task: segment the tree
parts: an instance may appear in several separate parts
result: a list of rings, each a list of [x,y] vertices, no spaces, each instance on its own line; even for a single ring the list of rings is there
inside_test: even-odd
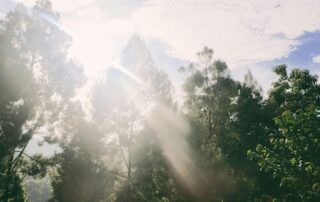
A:
[[[15,200],[24,201],[24,192],[21,185],[21,181],[19,171],[23,164],[21,160],[23,157],[23,153],[32,135],[34,127],[23,129],[26,123],[34,114],[31,110],[35,103],[36,96],[33,92],[35,91],[35,83],[33,77],[32,70],[34,67],[34,62],[28,58],[28,51],[24,50],[24,41],[25,37],[22,28],[23,23],[29,24],[30,22],[27,16],[26,8],[19,4],[14,12],[9,13],[1,25],[0,41],[1,45],[0,56],[1,57],[0,74],[0,90],[2,94],[0,99],[0,111],[1,115],[0,146],[1,150],[0,154],[1,164],[0,168],[1,174],[0,197],[2,201]]]
[[[269,195],[276,195],[278,190],[274,188],[275,182],[270,174],[262,173],[259,171],[259,167],[252,162],[247,157],[247,150],[252,149],[258,144],[267,143],[268,132],[274,128],[272,120],[274,114],[269,112],[271,106],[265,104],[257,80],[256,82],[249,71],[243,83],[235,81],[229,76],[227,65],[221,61],[213,59],[213,51],[205,47],[203,51],[198,53],[199,59],[199,63],[192,63],[187,67],[182,67],[182,71],[187,73],[187,77],[183,86],[187,96],[184,107],[191,125],[190,143],[193,147],[198,157],[200,166],[204,173],[215,175],[219,174],[221,178],[215,178],[207,186],[211,187],[207,195],[209,200],[232,200],[235,198],[240,201],[254,200],[264,198]]]
[[[248,159],[247,151],[255,148],[257,144],[268,144],[268,133],[274,128],[273,117],[273,112],[269,106],[265,102],[262,96],[262,93],[258,83],[253,77],[250,71],[245,76],[244,82],[239,85],[239,94],[234,105],[232,115],[232,128],[234,135],[230,136],[224,153],[228,162],[236,172],[236,176],[243,176],[238,178],[239,182],[238,183],[245,187],[245,192],[250,199],[250,200],[257,199],[264,199],[270,195],[274,196],[278,194],[278,190],[276,187],[277,181],[273,179],[269,173],[260,172],[259,167],[253,162]]]
[[[2,94],[0,100],[0,171],[1,175],[0,180],[0,199],[4,201],[13,200],[21,201],[25,200],[24,193],[21,183],[25,176],[43,177],[45,175],[47,166],[49,162],[48,160],[39,155],[31,157],[26,154],[25,150],[32,137],[43,125],[47,125],[60,110],[53,97],[64,97],[66,100],[73,96],[74,87],[78,84],[81,79],[78,74],[73,74],[74,69],[79,69],[76,63],[69,61],[66,57],[66,51],[69,45],[70,37],[54,24],[49,21],[58,21],[58,15],[52,11],[50,2],[46,0],[36,2],[38,3],[29,11],[23,5],[19,4],[14,11],[8,13],[5,19],[1,21],[0,34],[0,59],[0,91]]]
[[[191,130],[189,140],[199,160],[196,164],[201,168],[207,179],[211,176],[220,176],[208,181],[203,180],[204,186],[208,187],[203,200],[209,201],[226,200],[234,198],[235,188],[233,177],[233,170],[228,164],[233,157],[231,154],[231,146],[236,143],[235,132],[233,126],[234,107],[238,97],[239,87],[239,83],[233,80],[229,75],[226,63],[219,60],[215,61],[213,58],[213,51],[206,47],[198,54],[199,59],[199,63],[192,63],[188,66],[180,69],[188,74],[183,87],[187,96],[186,101],[184,106],[189,120],[191,124]],[[241,200],[240,196],[236,197]]]
[[[95,125],[86,121],[78,120],[77,124],[73,126],[73,133],[70,142],[66,142],[62,145],[63,151],[55,156],[55,161],[57,173],[52,177],[53,196],[52,201],[71,201],[79,202],[94,201],[102,201],[111,199],[111,193],[115,179],[115,173],[107,169],[103,159],[104,155],[111,155],[110,152],[103,143],[103,134],[97,129]]]
[[[316,201],[320,199],[319,179],[320,175],[320,163],[317,155],[319,152],[319,127],[320,121],[319,117],[320,97],[320,86],[317,82],[317,77],[312,75],[306,70],[293,69],[289,76],[285,65],[280,65],[273,70],[279,77],[278,81],[273,84],[273,88],[270,92],[270,97],[268,101],[271,105],[280,107],[276,111],[276,118],[274,119],[276,126],[275,130],[270,133],[268,139],[271,145],[261,144],[257,145],[255,151],[249,150],[247,155],[256,161],[260,168],[266,172],[272,173],[273,177],[279,180],[279,185],[281,190],[281,194],[278,199],[288,201]]]
[[[115,67],[109,70],[105,82],[96,87],[94,103],[94,119],[103,123],[106,128],[108,138],[115,140],[108,146],[113,146],[118,148],[118,153],[116,157],[121,160],[118,164],[118,169],[122,176],[118,180],[119,185],[116,191],[116,201],[158,201],[169,200],[172,195],[173,183],[173,179],[169,174],[159,139],[162,134],[156,133],[148,123],[147,118],[151,114],[158,114],[157,107],[165,105],[170,108],[174,109],[174,105],[171,98],[171,84],[166,74],[156,68],[151,55],[143,41],[139,36],[134,35],[129,42],[127,46],[123,51],[123,57],[121,63],[123,67]]]
[[[128,180],[131,191],[131,198],[126,199],[130,201],[162,201],[172,199],[172,190],[174,186],[166,164],[165,159],[159,138],[163,135],[156,132],[148,122],[148,117],[159,114],[157,110],[160,106],[164,106],[174,109],[171,96],[171,83],[165,73],[157,69],[154,63],[151,55],[143,41],[139,36],[134,35],[123,52],[123,63],[127,69],[131,71],[145,83],[139,87],[141,90],[137,96],[147,98],[142,101],[133,100],[136,107],[136,117],[142,120],[135,123],[139,129],[134,131],[135,135],[131,140],[130,157],[132,169],[130,177]],[[117,200],[122,201],[121,197],[125,196],[129,196],[127,192],[120,191]]]

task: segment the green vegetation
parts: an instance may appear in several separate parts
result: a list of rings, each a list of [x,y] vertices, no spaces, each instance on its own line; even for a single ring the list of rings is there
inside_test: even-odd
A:
[[[110,68],[104,81],[98,82],[92,87],[89,118],[80,101],[75,99],[78,88],[85,84],[86,80],[81,64],[67,57],[72,38],[57,26],[49,22],[48,18],[58,21],[59,15],[52,11],[51,3],[46,0],[41,0],[30,10],[20,4],[6,16],[0,26],[0,201],[50,201],[73,202],[111,201],[150,202],[231,201],[320,201],[320,84],[317,76],[310,74],[308,70],[295,69],[288,71],[285,64],[275,67],[274,71],[278,78],[273,84],[267,96],[263,96],[261,88],[250,72],[246,74],[243,83],[232,78],[225,62],[214,59],[212,50],[206,47],[198,55],[199,60],[179,69],[185,78],[183,86],[185,97],[183,106],[177,106],[172,97],[172,85],[167,75],[156,68],[146,47],[138,36],[134,36],[122,54],[126,72],[120,68]],[[35,136],[41,136],[45,142],[56,145],[62,150],[51,157],[40,154],[30,155],[25,150]]]

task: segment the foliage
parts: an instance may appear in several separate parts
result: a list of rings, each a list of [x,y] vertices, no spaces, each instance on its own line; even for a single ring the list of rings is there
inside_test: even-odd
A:
[[[319,151],[319,132],[320,116],[319,111],[320,103],[319,97],[320,87],[317,81],[317,77],[310,75],[308,71],[304,70],[295,69],[287,76],[286,66],[277,66],[274,71],[280,76],[278,81],[274,83],[274,87],[270,93],[270,101],[279,105],[278,115],[274,120],[277,127],[269,136],[270,146],[263,144],[258,144],[255,151],[248,151],[249,158],[256,159],[261,170],[272,173],[274,178],[279,179],[282,191],[280,199],[289,201],[296,200],[303,201],[307,200],[318,201],[320,196],[319,183],[320,172],[319,174],[320,163],[317,154]]]
[[[240,107],[237,103],[243,94],[242,89],[239,97],[240,85],[230,77],[226,64],[219,60],[213,61],[213,51],[205,47],[203,51],[198,54],[200,62],[191,64],[187,67],[183,67],[182,70],[187,73],[187,77],[184,86],[187,96],[185,107],[192,127],[191,134],[189,138],[190,143],[194,148],[200,158],[199,162],[200,166],[206,173],[207,177],[216,176],[218,172],[221,177],[217,177],[207,184],[208,190],[205,195],[207,195],[205,200],[227,200],[234,197],[236,185],[230,176],[236,177],[233,173],[232,167],[228,166],[228,163],[233,165],[241,159],[245,159],[245,152],[241,145],[241,141],[239,135],[235,129],[235,120],[238,120],[241,114],[236,114],[236,107]],[[239,201],[241,196],[238,194]],[[240,167],[234,167],[236,170]],[[239,133],[241,135],[246,133]]]
[[[306,70],[294,69],[289,73],[285,65],[278,66],[273,70],[278,76],[266,98],[249,70],[242,83],[233,79],[226,63],[215,59],[213,50],[206,47],[198,54],[198,61],[180,68],[185,77],[183,88],[185,95],[183,108],[179,111],[173,99],[171,82],[166,73],[156,68],[147,46],[139,36],[134,35],[123,52],[120,65],[110,67],[102,80],[93,85],[86,103],[76,100],[77,87],[86,84],[81,65],[67,57],[72,38],[59,27],[59,15],[53,11],[49,0],[39,0],[31,10],[20,4],[3,19],[0,24],[0,201],[27,201],[26,189],[30,200],[71,201],[144,201],[161,202],[174,201],[179,202],[202,201],[320,201],[320,159],[317,155],[320,151],[320,84],[317,76],[312,75]],[[47,143],[56,143],[61,151],[48,158],[40,154],[30,155],[25,150],[35,135],[41,133]],[[50,177],[52,187],[41,181]],[[82,108],[89,103],[90,107]]]
[[[106,151],[101,143],[102,139],[102,135],[92,124],[81,121],[75,129],[75,133],[70,142],[66,147],[65,145],[62,153],[56,155],[55,159],[57,174],[53,176],[52,182],[53,190],[53,197],[52,201],[78,201],[98,201],[105,200],[110,194],[115,178],[114,174],[105,167],[102,157]]]
[[[77,70],[78,66],[74,63],[67,60],[66,56],[66,52],[69,45],[70,37],[53,24],[47,21],[51,19],[54,21],[58,20],[58,15],[52,11],[50,2],[45,0],[36,2],[38,3],[30,10],[19,3],[15,10],[8,13],[0,26],[0,89],[1,93],[0,104],[0,171],[1,175],[0,180],[0,197],[1,201],[15,200],[20,201],[25,200],[24,192],[21,184],[26,176],[42,177],[46,174],[49,160],[39,155],[31,157],[24,152],[33,136],[42,126],[47,127],[57,113],[61,111],[52,99],[53,95],[63,96],[66,100],[73,95],[74,89],[79,83],[77,76],[82,74],[73,74],[72,70]]]

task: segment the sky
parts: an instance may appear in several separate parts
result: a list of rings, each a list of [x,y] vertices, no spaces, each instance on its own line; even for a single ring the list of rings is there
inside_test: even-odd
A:
[[[119,60],[121,52],[133,34],[139,35],[143,39],[151,53],[157,67],[166,71],[171,79],[176,90],[176,95],[181,96],[182,94],[180,87],[184,78],[177,71],[179,67],[197,61],[196,54],[206,46],[214,50],[214,58],[226,61],[235,79],[241,80],[249,69],[263,88],[265,93],[276,78],[272,71],[273,66],[286,63],[290,69],[296,67],[308,69],[313,73],[320,75],[320,0],[204,0],[181,0],[177,1],[167,0],[52,0],[54,11],[60,13],[60,18],[61,27],[73,37],[73,45],[70,51],[70,56],[78,58],[84,65],[86,74],[90,79],[78,95],[85,97],[97,77],[109,66]],[[4,17],[8,11],[12,10],[17,3],[22,2],[30,8],[34,5],[35,0],[0,0],[0,19]],[[46,146],[47,153],[52,153],[58,148]],[[38,141],[33,141],[30,148],[35,148]]]
[[[309,69],[312,73],[320,74],[320,0],[314,0],[220,0],[181,0],[177,1],[167,0],[52,0],[54,10],[60,13],[62,26],[74,37],[74,43],[69,55],[78,57],[85,66],[87,74],[92,76],[97,74],[118,59],[121,52],[133,34],[137,34],[142,37],[150,50],[158,67],[164,69],[178,89],[182,81],[181,75],[177,74],[177,69],[181,66],[197,60],[196,55],[205,45],[213,49],[215,53],[215,58],[226,61],[234,78],[241,80],[249,68],[266,92],[275,77],[271,70],[276,65],[285,63],[291,68],[297,67]],[[0,17],[5,15],[8,10],[12,9],[17,2],[22,2],[28,6],[32,6],[35,0],[0,0]]]

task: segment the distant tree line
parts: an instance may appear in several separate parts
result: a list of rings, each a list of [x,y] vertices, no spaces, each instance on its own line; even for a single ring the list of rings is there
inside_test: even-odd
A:
[[[307,70],[295,69],[288,71],[286,65],[280,65],[272,69],[278,77],[265,98],[258,83],[249,71],[242,82],[233,79],[225,62],[214,59],[214,52],[206,47],[197,55],[199,60],[179,69],[184,76],[184,103],[181,107],[173,100],[171,82],[164,72],[157,69],[147,48],[138,36],[133,36],[123,52],[122,64],[126,70],[119,68],[109,68],[104,81],[96,83],[90,95],[91,117],[87,117],[80,102],[74,99],[79,88],[84,85],[87,79],[80,63],[67,57],[72,38],[57,26],[59,15],[53,11],[49,0],[39,0],[31,10],[19,3],[0,23],[0,201],[42,201],[44,196],[35,196],[52,189],[48,201],[74,202],[111,201],[146,202],[237,201],[320,201],[320,86],[318,78]],[[30,155],[25,151],[33,137],[40,135],[46,143],[58,145],[62,151],[50,157],[40,154]],[[27,179],[50,179],[51,186],[41,185]]]

